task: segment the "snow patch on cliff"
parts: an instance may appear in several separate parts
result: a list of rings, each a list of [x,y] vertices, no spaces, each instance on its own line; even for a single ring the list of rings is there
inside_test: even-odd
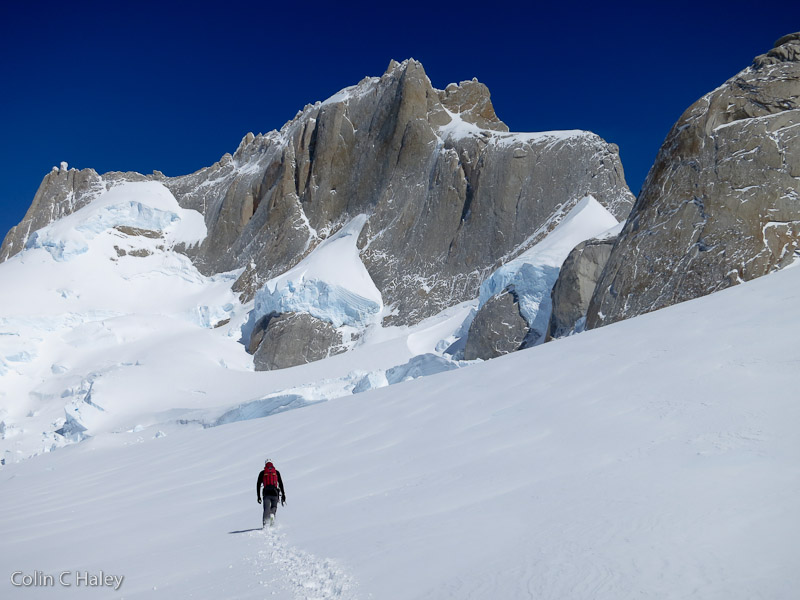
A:
[[[256,294],[254,312],[255,321],[270,314],[291,313],[307,313],[336,327],[349,326],[360,328],[379,321],[384,307],[382,297],[361,260],[357,243],[358,237],[367,219],[367,215],[359,215],[348,223],[339,231],[324,241],[292,269],[266,283]]]
[[[551,291],[556,281],[561,266],[571,250],[582,241],[602,234],[617,225],[616,218],[595,199],[589,195],[581,200],[546,238],[513,260],[505,264],[492,273],[480,287],[479,308],[491,298],[509,288],[518,296],[520,312],[535,336],[543,337],[552,310]]]
[[[88,251],[92,240],[116,227],[126,227],[160,233],[165,243],[171,246],[180,243],[191,245],[198,243],[206,237],[207,231],[203,217],[199,212],[181,208],[171,193],[160,182],[137,182],[123,184],[110,190],[88,205],[32,234],[26,244],[26,249],[43,248],[57,261],[66,261]]]

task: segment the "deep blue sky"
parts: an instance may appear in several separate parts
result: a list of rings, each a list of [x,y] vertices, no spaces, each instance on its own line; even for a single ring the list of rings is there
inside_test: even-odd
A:
[[[435,87],[475,77],[489,86],[497,114],[514,132],[586,128],[619,145],[629,186],[636,194],[671,124],[692,102],[737,73],[784,34],[800,30],[800,3],[787,2],[767,9],[751,1],[672,3],[484,2],[371,4],[294,2],[135,2],[3,2],[0,20],[0,238],[23,217],[43,176],[62,160],[77,168],[184,174],[209,165],[237,147],[244,134],[279,128],[307,103],[321,100],[368,75],[381,75],[391,59],[416,58],[422,62]]]

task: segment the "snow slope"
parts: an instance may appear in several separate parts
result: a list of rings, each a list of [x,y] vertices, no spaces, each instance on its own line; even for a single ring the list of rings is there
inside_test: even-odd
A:
[[[0,470],[0,573],[3,598],[87,597],[154,598],[481,598],[594,599],[673,598],[789,600],[800,590],[800,510],[800,469],[797,300],[800,295],[800,269],[795,268],[661,311],[472,366],[259,419],[213,427],[162,425],[130,433],[104,434]],[[278,512],[278,529],[263,534],[252,487],[265,457],[274,459],[287,485],[288,504]],[[75,586],[75,572],[102,572],[125,578],[119,591],[94,594]],[[10,581],[13,572],[65,575],[73,587],[16,588]]]

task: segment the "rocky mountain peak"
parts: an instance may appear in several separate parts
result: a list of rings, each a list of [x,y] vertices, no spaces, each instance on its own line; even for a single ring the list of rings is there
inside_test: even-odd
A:
[[[83,169],[69,168],[67,162],[62,161],[59,166],[54,166],[50,172],[45,175],[23,220],[9,231],[0,247],[0,263],[21,251],[32,234],[43,227],[82,208],[119,181],[143,181],[149,177],[135,173],[113,173],[104,178],[91,168]]]
[[[420,108],[424,105],[426,109],[426,119],[434,126],[443,126],[453,122],[448,113],[456,114],[463,121],[485,129],[508,132],[509,128],[497,117],[491,101],[488,87],[475,78],[457,83],[451,83],[442,90],[434,88],[421,63],[412,58],[399,62],[392,60],[380,81],[384,86],[394,79],[404,86],[398,93],[410,95],[416,99]],[[370,83],[378,83],[371,79]]]
[[[784,35],[776,41],[773,48],[765,54],[757,56],[754,60],[754,67],[759,68],[784,62],[800,62],[800,32]]]
[[[402,61],[398,61],[394,59],[391,59],[387,68],[385,72],[384,71],[384,76],[389,75],[397,71],[403,71],[411,65],[415,67],[419,66],[421,68],[422,64],[411,57]]]
[[[322,101],[307,105],[277,131],[245,135],[236,151],[207,168],[182,177],[130,174],[85,174],[99,193],[124,180],[158,179],[173,194],[182,207],[203,213],[208,234],[201,244],[184,250],[204,276],[234,271],[240,274],[234,288],[244,303],[254,299],[267,282],[287,272],[353,220],[364,223],[356,234],[359,257],[387,312],[379,316],[383,323],[412,324],[478,295],[479,286],[491,272],[543,239],[584,198],[591,196],[620,219],[626,216],[634,199],[626,185],[617,147],[586,131],[513,133],[497,118],[486,86],[475,79],[435,89],[420,62],[410,59],[392,62],[381,77],[368,77]],[[92,195],[81,188],[70,193],[45,178],[24,230],[10,233],[4,245],[4,257],[21,250],[31,229],[46,225],[51,216],[66,214],[91,201]],[[333,351],[336,339],[325,324],[285,315],[254,315],[256,322],[266,316],[259,334],[273,346],[293,337],[289,329],[321,338],[313,357]],[[302,361],[313,358],[304,355],[292,358]],[[283,351],[276,345],[270,355]]]
[[[587,326],[596,327],[694,298],[770,273],[796,261],[800,247],[800,59],[800,34],[795,33],[780,38],[773,49],[755,59],[754,63],[690,106],[669,132],[600,278],[588,311]]]
[[[505,132],[510,130],[497,116],[491,101],[488,87],[474,78],[472,80],[459,82],[459,84],[451,83],[443,90],[439,91],[439,98],[442,104],[448,111],[459,114],[462,120],[476,125],[482,128]]]

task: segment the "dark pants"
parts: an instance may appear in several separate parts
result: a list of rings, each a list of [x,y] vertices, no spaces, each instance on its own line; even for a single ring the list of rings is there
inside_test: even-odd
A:
[[[268,522],[270,515],[275,515],[277,511],[279,500],[279,495],[265,495],[263,498],[263,520],[262,522],[264,525]]]

